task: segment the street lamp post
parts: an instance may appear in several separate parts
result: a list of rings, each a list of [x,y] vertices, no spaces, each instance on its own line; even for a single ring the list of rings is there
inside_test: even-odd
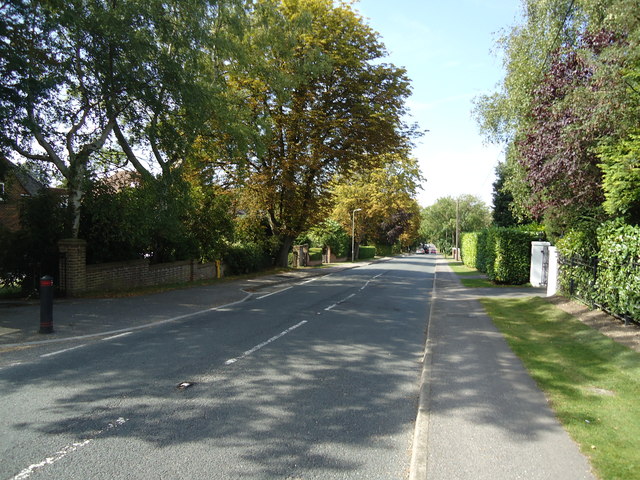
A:
[[[357,208],[352,211],[352,263],[354,262],[355,252],[355,213],[362,210],[361,208]]]

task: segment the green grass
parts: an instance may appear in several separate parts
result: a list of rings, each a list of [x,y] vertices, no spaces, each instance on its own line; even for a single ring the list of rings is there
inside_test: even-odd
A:
[[[506,338],[513,351],[519,356],[540,388],[544,391],[559,419],[585,455],[589,457],[596,472],[601,480],[625,480],[640,479],[640,450],[637,443],[640,438],[640,354],[617,343],[540,298],[518,299],[485,299],[481,300],[487,311]]]
[[[454,272],[460,276],[473,275],[480,275],[483,274],[474,268],[471,268],[465,265],[461,262],[453,260],[449,260],[448,263],[450,267]]]
[[[497,284],[487,279],[486,275],[474,268],[469,267],[460,262],[450,259],[448,263],[453,272],[457,274],[463,286],[469,288],[506,288],[530,286],[530,284],[524,285],[509,285]],[[482,275],[482,278],[466,278],[472,276],[474,277]]]

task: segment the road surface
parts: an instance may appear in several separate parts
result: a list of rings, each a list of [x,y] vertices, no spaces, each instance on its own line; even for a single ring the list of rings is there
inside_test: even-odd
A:
[[[139,330],[114,335],[25,348],[0,357],[0,479],[269,479],[405,479],[408,474],[429,303],[435,265],[434,256],[415,255],[348,270],[297,284],[258,292],[242,303]],[[152,304],[141,315],[155,315]]]

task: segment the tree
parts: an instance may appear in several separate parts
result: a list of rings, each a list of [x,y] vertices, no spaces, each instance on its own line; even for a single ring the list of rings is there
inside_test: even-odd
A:
[[[477,197],[470,195],[462,195],[457,198],[447,197],[440,198],[432,205],[423,209],[421,217],[420,235],[426,241],[435,243],[443,252],[455,245],[456,224],[460,225],[460,233],[478,231],[491,226],[491,212],[489,207]]]
[[[233,79],[236,89],[244,95],[252,114],[245,119],[252,131],[245,144],[232,141],[218,147],[220,153],[214,163],[224,169],[224,175],[244,189],[244,208],[248,211],[259,212],[267,219],[271,233],[278,241],[277,265],[286,265],[289,250],[294,239],[325,216],[329,207],[331,181],[337,173],[344,175],[375,165],[384,153],[405,151],[412,132],[401,120],[410,88],[404,70],[380,62],[386,53],[375,34],[349,6],[326,0],[298,0],[290,1],[262,0],[256,3],[247,49],[255,52],[246,71]]]
[[[635,74],[640,56],[637,3],[626,0],[595,2],[584,0],[524,0],[524,22],[506,34],[500,43],[505,55],[506,75],[498,93],[477,99],[476,113],[482,128],[490,140],[507,143],[508,151],[503,190],[513,195],[514,210],[522,217],[525,211],[535,219],[544,219],[550,230],[561,233],[572,225],[581,224],[587,217],[596,222],[602,220],[603,179],[599,164],[603,164],[598,152],[601,145],[615,146],[617,142],[628,137],[636,128],[640,97]]]
[[[513,205],[513,194],[505,188],[506,167],[506,163],[500,163],[496,168],[496,180],[493,184],[493,211],[492,216],[494,225],[501,227],[507,227],[516,225],[519,223],[514,214],[512,209]]]
[[[602,146],[600,150],[600,158],[603,162],[600,166],[603,171],[603,188],[605,197],[604,208],[606,212],[612,216],[623,218],[629,223],[635,225],[640,225],[640,135],[632,135],[628,138],[623,139],[615,144]]]
[[[334,205],[332,217],[342,225],[345,230],[350,232],[353,209],[362,208],[358,215],[356,238],[358,242],[365,240],[372,241],[379,245],[392,246],[399,242],[405,247],[415,242],[419,225],[419,207],[415,198],[422,177],[415,159],[401,155],[385,156],[386,165],[358,174],[337,178],[332,191]]]
[[[80,207],[94,161],[102,154],[111,153],[110,157],[124,156],[147,180],[152,180],[156,171],[166,174],[182,162],[208,119],[218,112],[214,107],[222,105],[224,72],[217,68],[230,60],[225,47],[234,33],[231,20],[242,4],[233,0],[119,0],[100,2],[86,0],[46,1],[9,0],[0,6],[0,78],[0,120],[5,148],[26,159],[53,165],[65,179],[73,215],[73,236],[77,237],[80,227]],[[146,165],[143,159],[149,153],[152,161]]]
[[[0,119],[2,126],[4,146],[26,159],[53,164],[66,180],[73,214],[73,237],[77,236],[79,228],[79,212],[86,173],[91,157],[103,147],[113,128],[113,123],[104,114],[104,98],[110,94],[104,81],[105,62],[101,52],[98,56],[92,36],[82,24],[87,21],[85,12],[76,10],[80,5],[59,5],[53,2],[12,0],[3,3],[0,11],[3,58],[0,62],[0,73],[2,80]]]

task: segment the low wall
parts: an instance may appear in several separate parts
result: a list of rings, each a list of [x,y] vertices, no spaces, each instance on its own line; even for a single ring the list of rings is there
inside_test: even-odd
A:
[[[86,290],[89,291],[131,288],[176,283],[181,283],[213,278],[217,275],[215,263],[200,264],[194,261],[182,261],[151,265],[148,260],[135,260],[137,261],[120,262],[92,265],[86,265]]]

